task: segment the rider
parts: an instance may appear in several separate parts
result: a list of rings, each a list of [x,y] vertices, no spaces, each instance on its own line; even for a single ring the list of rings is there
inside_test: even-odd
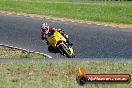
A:
[[[60,30],[62,29],[53,28],[49,28],[49,27],[48,23],[43,23],[41,26],[42,33],[41,34],[41,38],[42,40],[46,39],[47,44],[49,45],[47,40],[48,34],[51,34],[56,31],[60,32],[66,39],[68,44],[73,45],[69,43],[69,40],[68,35],[65,34],[64,31]],[[52,46],[49,46],[48,48],[49,52],[53,52],[54,51]]]

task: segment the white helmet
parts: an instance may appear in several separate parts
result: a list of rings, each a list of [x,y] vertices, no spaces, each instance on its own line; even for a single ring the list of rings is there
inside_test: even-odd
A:
[[[49,27],[48,23],[43,23],[41,26],[42,31],[46,34],[50,33],[49,32]]]

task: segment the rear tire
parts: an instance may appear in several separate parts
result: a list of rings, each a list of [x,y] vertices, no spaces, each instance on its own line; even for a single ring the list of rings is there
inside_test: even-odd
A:
[[[70,53],[62,43],[60,46],[59,44],[59,48],[63,53],[64,54],[69,58],[73,58],[72,54],[71,56]]]
[[[48,48],[48,51],[51,52],[55,52],[54,48],[52,48],[54,47],[50,45]]]

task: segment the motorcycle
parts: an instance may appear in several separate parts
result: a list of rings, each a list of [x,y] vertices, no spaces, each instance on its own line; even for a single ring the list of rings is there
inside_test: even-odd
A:
[[[62,35],[60,32],[56,31],[54,33],[47,38],[47,40],[50,46],[51,45],[55,50],[59,51],[59,53],[69,58],[74,58],[75,57],[74,52],[74,50],[72,46],[68,44],[65,37],[63,36]]]

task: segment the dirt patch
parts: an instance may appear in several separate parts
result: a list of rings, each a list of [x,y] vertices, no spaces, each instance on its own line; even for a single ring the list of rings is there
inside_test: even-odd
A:
[[[8,47],[0,45],[0,58],[43,58],[46,56],[38,54],[36,54],[35,52],[25,51],[27,50],[22,50],[10,47]]]
[[[1,46],[0,47],[0,57],[6,57],[18,55],[21,55],[23,53],[19,50],[13,49]]]
[[[80,23],[93,24],[107,26],[113,27],[126,28],[132,28],[132,24],[126,24],[112,23],[102,22],[94,21],[90,21],[78,20],[72,19],[62,18],[49,16],[43,15],[31,14],[23,13],[19,13],[11,11],[12,12],[8,11],[0,11],[0,13],[10,14],[21,15],[25,16],[29,16],[37,18],[44,18],[48,19],[57,20],[69,22],[75,22]]]

